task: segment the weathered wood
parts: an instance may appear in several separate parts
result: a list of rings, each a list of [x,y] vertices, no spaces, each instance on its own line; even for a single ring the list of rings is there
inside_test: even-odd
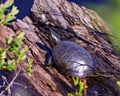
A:
[[[35,0],[33,6],[31,10],[31,15],[26,17],[22,20],[16,20],[18,21],[13,24],[14,25],[14,29],[16,33],[20,32],[20,30],[25,32],[25,37],[27,38],[23,41],[29,48],[29,56],[30,56],[35,59],[34,60],[33,73],[32,77],[29,77],[25,74],[19,77],[17,81],[28,86],[29,84],[28,90],[34,90],[32,94],[35,96],[34,94],[35,92],[40,95],[37,96],[67,96],[67,93],[71,92],[75,92],[73,84],[70,78],[65,76],[64,74],[59,73],[59,71],[55,68],[51,66],[52,67],[45,67],[44,64],[49,58],[51,54],[51,51],[54,45],[54,43],[50,41],[49,36],[50,29],[52,29],[57,33],[60,35],[63,40],[68,40],[73,41],[79,44],[89,51],[96,60],[98,64],[96,73],[100,73],[100,76],[90,78],[87,82],[91,85],[95,82],[107,91],[107,95],[118,96],[120,96],[119,93],[120,94],[118,86],[116,85],[116,81],[120,79],[120,70],[119,72],[120,67],[119,62],[120,64],[119,56],[115,55],[115,51],[114,50],[108,42],[107,39],[107,33],[110,33],[109,29],[107,28],[105,24],[102,20],[97,14],[97,13],[92,10],[88,9],[84,7],[80,7],[77,5],[73,3],[71,3],[65,0]],[[0,33],[1,37],[0,37],[0,43],[3,44],[5,43],[1,38],[2,37],[6,36],[6,34],[3,36],[1,35],[4,33]],[[22,66],[24,70],[24,65],[19,66],[20,67]]]

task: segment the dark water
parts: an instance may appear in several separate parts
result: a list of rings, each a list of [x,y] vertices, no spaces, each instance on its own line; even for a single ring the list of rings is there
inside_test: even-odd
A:
[[[33,4],[34,0],[15,0],[14,5],[18,7],[19,11],[19,15],[18,13],[17,18],[21,19],[24,18],[24,17],[29,15],[30,14],[30,10]]]

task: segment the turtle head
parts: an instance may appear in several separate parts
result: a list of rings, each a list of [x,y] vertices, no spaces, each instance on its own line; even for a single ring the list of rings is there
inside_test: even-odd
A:
[[[50,30],[50,40],[51,40],[57,44],[61,42],[60,36],[54,31],[52,30]]]

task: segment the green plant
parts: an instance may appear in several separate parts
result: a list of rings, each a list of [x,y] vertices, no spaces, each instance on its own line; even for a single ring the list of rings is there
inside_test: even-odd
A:
[[[27,71],[28,76],[31,76],[32,75],[32,71],[33,61],[34,60],[28,59],[28,64],[26,64],[27,68],[28,68]]]
[[[119,93],[120,91],[120,80],[119,80],[117,81],[116,82],[117,87],[118,85]]]
[[[72,93],[68,93],[68,96],[74,96]]]
[[[76,96],[82,96],[82,94],[86,87],[82,81],[81,81],[79,77],[74,77],[72,78],[75,86],[77,86],[76,93],[75,92]],[[68,93],[68,96],[74,96],[72,93]]]
[[[118,86],[120,91],[120,81],[117,81],[116,83]]]
[[[120,81],[118,81],[116,82],[119,87],[120,85]]]
[[[15,0],[7,0],[4,4],[0,4],[0,25],[4,25],[7,24],[14,19],[15,19],[15,15],[19,13],[19,9],[18,11],[17,7],[13,6],[11,10],[11,11],[7,9],[11,6],[12,6],[12,5],[14,1]]]
[[[3,69],[11,71],[16,69],[17,65],[18,64],[24,60],[27,59],[25,53],[28,49],[28,48],[27,46],[23,46],[23,41],[22,41],[24,38],[24,32],[21,32],[19,35],[14,38],[15,37],[11,36],[6,40],[6,47],[4,48],[0,48],[0,70]],[[28,59],[28,64],[26,64],[28,68],[29,71],[27,72],[30,77],[30,75],[31,71],[32,72],[31,68],[32,68],[33,61],[30,59]]]

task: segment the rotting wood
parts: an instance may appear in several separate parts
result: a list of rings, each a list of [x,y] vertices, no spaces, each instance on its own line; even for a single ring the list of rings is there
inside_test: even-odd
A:
[[[96,60],[98,64],[97,68],[97,72],[101,73],[99,74],[104,74],[97,77],[93,77],[88,79],[88,83],[93,84],[90,82],[95,82],[107,91],[107,95],[118,96],[120,96],[119,93],[120,94],[118,86],[116,85],[116,81],[120,79],[120,63],[119,56],[116,55],[114,50],[108,42],[107,39],[107,33],[110,33],[109,29],[107,28],[105,24],[102,20],[97,14],[97,13],[92,10],[88,9],[84,7],[80,7],[77,5],[73,3],[71,3],[65,0],[35,0],[33,6],[31,10],[31,14],[29,17],[27,16],[22,20],[17,20],[13,25],[17,27],[13,29],[17,32],[15,33],[20,32],[20,30],[25,32],[25,36],[26,38],[24,42],[29,48],[29,52],[32,57],[34,58],[35,62],[34,66],[33,67],[33,74],[30,78],[25,75],[19,77],[17,81],[18,81],[26,85],[29,85],[28,89],[31,90],[36,90],[34,91],[40,95],[37,96],[67,96],[67,93],[71,92],[75,92],[73,84],[70,78],[61,73],[53,67],[43,67],[44,63],[48,60],[51,54],[51,51],[54,45],[54,43],[49,40],[49,35],[50,29],[52,29],[57,33],[60,35],[63,40],[68,40],[73,41],[79,44],[89,51]],[[25,82],[22,81],[24,80]]]

